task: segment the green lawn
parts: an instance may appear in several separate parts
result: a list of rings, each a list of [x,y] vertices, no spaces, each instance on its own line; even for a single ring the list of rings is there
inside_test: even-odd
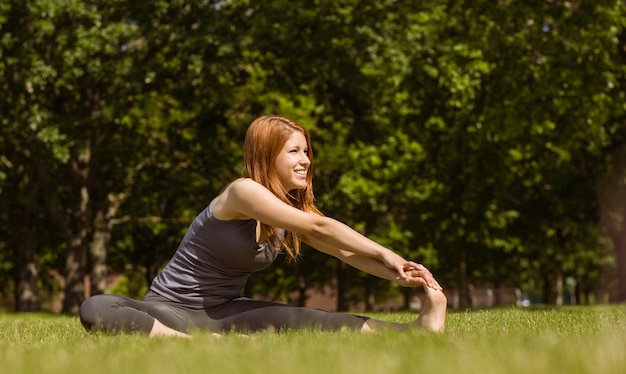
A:
[[[576,307],[541,309],[500,309],[449,313],[446,333],[438,335],[420,332],[399,333],[387,332],[364,334],[351,332],[325,333],[306,331],[283,333],[260,333],[248,337],[232,335],[216,338],[204,333],[196,333],[192,339],[176,338],[151,339],[140,336],[119,336],[91,335],[84,332],[77,318],[39,314],[0,314],[0,372],[4,374],[15,373],[85,373],[93,374],[152,373],[322,373],[482,373],[532,373],[626,373],[626,306]],[[406,322],[416,317],[411,313],[373,314],[380,319]]]

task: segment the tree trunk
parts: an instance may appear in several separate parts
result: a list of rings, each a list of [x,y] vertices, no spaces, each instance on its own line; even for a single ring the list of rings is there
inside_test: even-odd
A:
[[[16,249],[17,259],[16,263],[18,276],[16,290],[16,311],[21,312],[32,312],[41,310],[41,302],[38,290],[38,268],[36,258],[36,230],[32,219],[18,220],[21,227],[18,238],[20,243]],[[24,216],[32,215],[27,212]]]
[[[77,204],[74,206],[68,219],[66,236],[67,240],[67,251],[65,267],[65,288],[62,312],[70,314],[77,314],[81,303],[85,300],[86,251],[86,239],[87,235],[86,224],[87,205],[89,198],[87,188],[83,186],[80,190],[80,198]]]
[[[615,188],[618,196],[620,197],[618,201],[614,201],[621,208],[621,224],[619,228],[609,233],[613,242],[617,267],[616,266],[617,274],[618,288],[615,302],[626,303],[626,240],[624,236],[626,232],[626,186],[624,182],[624,176],[626,176],[626,148],[622,148],[615,156],[614,161],[615,171],[613,185],[619,184]],[[623,29],[618,38],[618,50],[622,62],[622,66],[626,66],[626,29]],[[626,15],[626,11],[624,7],[626,5],[626,1],[622,1],[623,16]]]
[[[610,170],[599,183],[598,196],[600,211],[600,217],[608,235],[612,242],[615,255],[616,271],[618,286],[615,302],[626,302],[626,238],[624,237],[626,234],[626,183],[624,182],[626,177],[626,147],[614,153]]]
[[[472,307],[472,297],[469,284],[467,277],[467,263],[464,257],[459,261],[458,273],[459,295],[459,309],[468,308]]]
[[[616,260],[616,269],[618,284],[618,288],[615,302],[621,303],[626,302],[626,240],[623,235],[626,235],[626,223],[624,223],[620,234],[612,238],[613,243],[615,252]],[[622,221],[626,220],[626,211],[623,216]]]
[[[348,266],[344,263],[338,259],[337,264],[337,302],[337,311],[345,311],[349,310],[349,301],[347,296],[348,286]]]
[[[15,304],[15,310],[19,312],[32,312],[41,310],[41,301],[38,284],[39,271],[37,258],[38,252],[38,219],[41,213],[38,201],[47,185],[41,164],[42,157],[38,154],[39,148],[27,141],[26,144],[19,144],[10,142],[8,146],[17,152],[13,155],[15,163],[2,155],[2,164],[8,168],[6,184],[2,192],[7,196],[6,215],[10,233],[9,238],[2,238],[0,241],[8,241],[8,245],[13,247],[13,261],[14,269],[13,273]]]
[[[403,300],[403,309],[406,310],[410,310],[413,297],[414,297],[414,288],[404,287],[402,288]]]
[[[562,306],[564,303],[564,285],[563,274],[560,272],[558,272],[556,278],[556,297],[555,304],[558,306]]]
[[[110,228],[105,214],[101,210],[96,213],[94,221],[94,230],[89,247],[90,260],[91,266],[90,278],[91,284],[90,295],[102,294],[105,293],[107,285],[107,269],[106,265],[107,249],[110,239]]]
[[[369,312],[373,311],[374,307],[375,299],[373,289],[374,288],[372,284],[373,280],[372,276],[368,274],[369,275],[366,275],[363,282],[364,284],[364,295],[365,311]]]
[[[502,296],[500,290],[500,284],[498,281],[494,281],[493,284],[494,297],[493,301],[493,305],[498,306],[502,305]]]
[[[544,272],[543,275],[543,302],[546,304],[551,304],[552,302],[552,277],[550,273]]]
[[[107,286],[107,267],[106,263],[107,255],[107,250],[110,242],[111,232],[114,226],[114,219],[121,205],[129,195],[125,192],[117,194],[108,194],[106,202],[95,214],[93,225],[93,233],[89,247],[91,264],[90,279],[91,277],[91,287],[90,294],[92,295],[105,293]]]

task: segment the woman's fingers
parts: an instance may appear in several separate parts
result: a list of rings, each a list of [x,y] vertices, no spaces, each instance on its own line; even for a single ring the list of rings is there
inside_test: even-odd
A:
[[[420,271],[425,271],[429,274],[431,274],[429,270],[424,266],[422,264],[416,263],[412,261],[408,261],[405,270],[412,269],[410,268]]]
[[[411,261],[407,261],[391,251],[389,255],[384,257],[383,261],[388,268],[395,269],[399,276],[398,280],[400,284],[405,284],[409,286],[426,286],[436,290],[442,290],[442,288],[428,269],[421,264]]]
[[[435,279],[428,269],[421,265],[417,267],[413,266],[405,270],[405,272],[409,277],[414,278],[419,278],[419,281],[416,281],[416,283],[423,283],[429,287],[438,290],[442,290],[442,288],[439,284]]]

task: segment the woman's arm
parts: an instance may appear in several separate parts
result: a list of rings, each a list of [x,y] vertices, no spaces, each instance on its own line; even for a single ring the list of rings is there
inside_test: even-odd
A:
[[[326,245],[324,243],[312,241],[307,244],[323,252],[331,255],[352,266],[369,274],[374,275],[380,278],[397,282],[399,285],[407,287],[427,286],[436,290],[442,290],[442,288],[427,268],[420,264],[408,261],[408,266],[404,268],[407,277],[402,279],[396,271],[386,266],[379,260],[372,257],[363,256]]]
[[[227,187],[212,203],[213,214],[219,219],[255,219],[266,224],[301,234],[305,242],[316,243],[330,247],[341,248],[346,251],[363,256],[378,259],[385,266],[396,271],[401,278],[406,278],[405,268],[411,264],[392,251],[360,234],[346,225],[331,218],[305,212],[290,206],[279,199],[262,185],[248,178],[243,178],[237,180]]]

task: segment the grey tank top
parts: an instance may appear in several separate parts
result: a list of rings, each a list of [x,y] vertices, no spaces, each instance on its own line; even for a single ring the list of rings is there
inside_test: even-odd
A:
[[[267,243],[257,244],[256,239],[256,220],[234,220],[224,221],[214,218],[208,206],[195,219],[189,227],[176,252],[161,273],[155,277],[151,285],[151,290],[171,300],[195,308],[202,308],[214,306],[241,296],[247,280],[251,273],[265,269],[274,262],[277,256],[276,251],[270,249]],[[285,235],[282,229],[280,234]]]

